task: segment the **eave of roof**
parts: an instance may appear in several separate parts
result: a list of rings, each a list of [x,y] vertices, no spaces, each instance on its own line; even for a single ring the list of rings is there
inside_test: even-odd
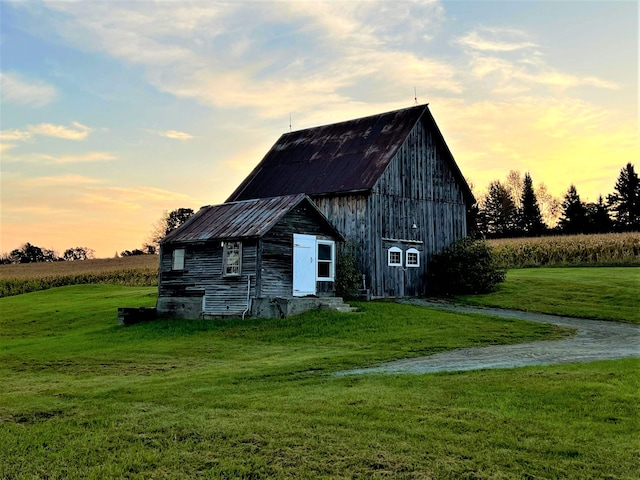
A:
[[[211,241],[263,237],[283,217],[302,202],[307,202],[319,215],[339,240],[343,240],[342,236],[330,223],[311,200],[304,194],[246,200],[202,207],[196,214],[191,217],[179,228],[169,233],[160,243],[197,243]]]

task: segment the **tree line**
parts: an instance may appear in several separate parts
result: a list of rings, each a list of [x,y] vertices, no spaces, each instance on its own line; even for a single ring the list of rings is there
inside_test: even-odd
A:
[[[93,249],[86,247],[73,247],[68,249],[60,256],[53,250],[39,247],[28,242],[8,253],[0,254],[0,264],[16,264],[46,262],[87,260],[95,258],[95,253]],[[157,254],[160,240],[169,233],[183,224],[188,218],[194,214],[194,210],[189,208],[179,208],[170,212],[165,211],[162,217],[154,226],[148,241],[143,244],[141,248],[136,248],[115,253],[115,257],[121,257]]]
[[[528,172],[523,175],[516,171],[511,171],[504,182],[497,180],[490,183],[487,194],[472,207],[470,214],[470,223],[479,234],[492,238],[557,234],[602,233],[640,230],[640,181],[633,164],[629,163],[620,170],[613,192],[605,200],[601,195],[595,203],[586,203],[581,200],[574,184],[570,186],[562,201],[549,194],[543,182],[534,189],[533,180]],[[94,258],[94,250],[86,247],[73,247],[65,250],[62,256],[58,256],[54,251],[26,243],[20,247],[0,256],[0,264],[85,260]],[[170,212],[165,212],[159,221],[155,224],[147,242],[140,248],[125,250],[114,256],[131,256],[158,253],[158,246],[161,239],[184,223],[195,213],[191,208],[179,208]]]
[[[578,234],[603,233],[640,230],[640,182],[633,164],[628,163],[620,172],[614,187],[614,192],[606,196],[606,201],[601,194],[596,202],[586,203],[582,201],[575,186],[572,183],[561,201],[549,194],[544,184],[540,184],[536,190],[533,185],[533,180],[528,172],[521,176],[519,172],[511,171],[504,182],[497,180],[490,183],[487,194],[479,200],[470,213],[471,224],[475,226],[478,232],[487,237],[494,238],[525,236],[538,236],[548,234]]]

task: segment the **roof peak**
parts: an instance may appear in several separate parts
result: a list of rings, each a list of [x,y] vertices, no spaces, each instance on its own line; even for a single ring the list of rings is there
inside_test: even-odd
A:
[[[310,130],[332,126],[338,126],[349,123],[369,120],[373,118],[386,116],[417,109],[428,110],[429,103],[425,103],[408,107],[372,114],[341,121],[328,123],[304,128],[284,133],[282,137]]]

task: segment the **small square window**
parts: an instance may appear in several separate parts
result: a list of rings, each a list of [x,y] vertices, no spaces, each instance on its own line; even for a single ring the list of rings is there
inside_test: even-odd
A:
[[[185,262],[185,248],[178,248],[173,250],[172,255],[172,270],[183,270]]]
[[[419,267],[420,265],[420,261],[419,252],[417,249],[411,248],[406,251],[406,263],[405,263],[407,267]]]
[[[391,247],[388,251],[388,265],[391,266],[402,266],[402,251],[400,248],[396,247]]]

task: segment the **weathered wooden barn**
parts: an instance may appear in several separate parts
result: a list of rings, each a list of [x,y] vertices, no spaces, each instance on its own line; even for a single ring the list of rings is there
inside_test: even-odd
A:
[[[422,105],[344,122],[283,134],[263,159],[227,200],[231,202],[284,195],[307,194],[330,222],[345,238],[356,245],[358,263],[366,278],[366,285],[373,297],[414,296],[426,293],[428,287],[426,277],[429,261],[432,255],[467,234],[467,213],[475,200],[448,147],[427,105]]]
[[[273,317],[290,315],[298,311],[317,306],[312,298],[299,302],[286,301],[292,297],[304,297],[322,292],[332,293],[336,268],[336,243],[345,240],[305,194],[297,194],[267,198],[253,199],[203,207],[183,225],[166,236],[160,243],[159,290],[157,308],[158,315],[188,318],[239,316],[249,315]]]

